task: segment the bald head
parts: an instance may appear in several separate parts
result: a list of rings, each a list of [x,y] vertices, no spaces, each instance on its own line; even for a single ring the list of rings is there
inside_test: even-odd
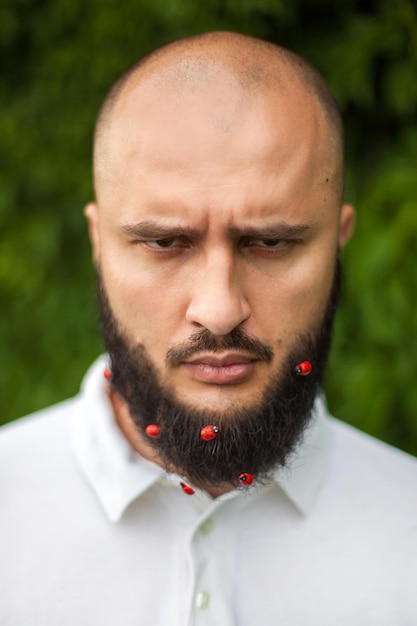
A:
[[[119,164],[115,155],[113,138],[121,119],[126,113],[126,101],[133,100],[137,103],[137,118],[139,123],[141,118],[140,95],[151,84],[155,107],[159,106],[162,100],[171,99],[180,101],[184,94],[210,94],[218,93],[218,106],[208,108],[200,123],[214,123],[226,130],[232,124],[238,124],[246,106],[251,108],[257,99],[266,98],[274,105],[293,100],[304,101],[304,109],[317,109],[326,129],[326,164],[331,172],[329,179],[331,185],[336,186],[342,191],[343,183],[343,130],[340,115],[333,96],[320,74],[305,60],[288,50],[271,43],[236,33],[222,32],[213,32],[182,39],[159,48],[140,59],[119,78],[110,90],[104,101],[97,119],[94,142],[94,171],[96,194],[105,182],[113,179],[113,171]],[[183,101],[190,106],[189,99]],[[235,104],[231,107],[231,98]]]

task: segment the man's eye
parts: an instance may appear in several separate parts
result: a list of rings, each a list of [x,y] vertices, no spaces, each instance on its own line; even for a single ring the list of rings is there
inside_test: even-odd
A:
[[[252,247],[258,247],[268,249],[279,249],[285,247],[288,243],[288,241],[283,239],[250,239],[246,244]]]
[[[175,238],[173,237],[171,238],[167,238],[150,241],[145,242],[152,248],[159,249],[164,249],[174,247],[180,245],[182,243],[179,237]]]

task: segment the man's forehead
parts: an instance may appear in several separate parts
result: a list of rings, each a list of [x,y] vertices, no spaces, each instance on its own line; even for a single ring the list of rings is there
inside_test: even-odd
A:
[[[162,169],[166,162],[169,168],[173,162],[176,168],[198,167],[200,160],[204,167],[210,167],[210,158],[214,168],[220,151],[223,160],[229,149],[231,155],[230,168],[239,167],[247,156],[253,162],[269,156],[276,148],[276,136],[281,136],[280,148],[281,154],[296,149],[314,133],[318,151],[320,147],[319,126],[323,132],[323,119],[317,103],[298,85],[293,85],[289,92],[280,96],[268,89],[248,90],[231,69],[218,63],[206,71],[201,66],[205,66],[205,60],[195,59],[196,64],[191,71],[188,63],[168,67],[162,72],[145,76],[127,86],[115,107],[108,135],[109,153],[116,157],[120,150],[128,158],[134,154],[142,160],[143,165],[156,166]],[[178,80],[178,72],[184,72],[183,80]]]
[[[142,127],[151,121],[157,123],[166,118],[166,123],[172,127],[187,120],[193,121],[191,116],[198,114],[200,118],[200,124],[214,125],[219,130],[226,130],[231,126],[239,123],[244,109],[253,106],[251,95],[245,92],[236,76],[226,68],[220,66],[205,68],[205,62],[198,59],[195,64],[194,71],[190,71],[189,62],[179,63],[175,66],[166,68],[162,71],[141,77],[127,85],[114,109],[111,127],[117,134],[118,127],[130,122]]]
[[[157,53],[131,73],[118,94],[106,123],[106,131],[96,134],[95,159],[96,188],[98,180],[112,179],[125,160],[131,157],[141,143],[142,156],[160,159],[152,133],[158,133],[159,141],[164,131],[162,156],[169,161],[171,149],[173,156],[182,158],[186,167],[188,156],[186,151],[181,155],[184,145],[181,137],[188,133],[187,148],[193,147],[189,135],[195,134],[195,142],[207,150],[203,158],[210,157],[210,151],[215,145],[213,134],[222,139],[235,131],[234,140],[241,140],[243,158],[245,149],[244,140],[250,116],[258,124],[259,132],[252,128],[248,134],[252,148],[262,133],[265,120],[265,109],[269,108],[269,124],[274,117],[271,132],[275,123],[286,126],[285,143],[289,148],[292,142],[299,142],[302,126],[305,138],[320,127],[320,138],[317,142],[317,159],[320,145],[328,141],[328,122],[316,94],[300,78],[300,72],[294,71],[294,64],[288,61],[287,52],[270,44],[238,35],[229,38],[229,34],[215,33],[191,44],[180,42],[162,53]]]
[[[234,33],[219,32],[174,42],[153,53],[131,71],[118,92],[108,120],[108,129],[113,130],[130,113],[139,116],[142,106],[158,107],[163,99],[173,103],[173,113],[179,115],[185,107],[193,107],[193,99],[210,97],[210,109],[206,111],[206,118],[220,117],[223,126],[238,120],[238,108],[249,107],[259,96],[282,100],[295,90],[303,91],[305,100],[315,100],[300,80],[299,72],[295,71],[290,52],[267,42]],[[215,109],[214,115],[209,114]]]

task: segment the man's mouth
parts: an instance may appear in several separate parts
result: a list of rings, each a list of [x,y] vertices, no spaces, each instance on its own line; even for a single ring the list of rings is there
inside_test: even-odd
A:
[[[259,359],[255,358],[243,353],[234,352],[236,353],[214,354],[200,354],[183,363],[193,379],[210,384],[220,384],[222,385],[243,382],[252,374]]]

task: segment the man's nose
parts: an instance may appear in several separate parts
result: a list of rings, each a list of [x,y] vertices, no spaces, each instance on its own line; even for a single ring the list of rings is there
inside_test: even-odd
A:
[[[195,281],[191,291],[192,294],[186,316],[187,321],[196,326],[203,327],[215,335],[220,336],[226,335],[250,317],[251,309],[244,292],[243,276],[232,253],[218,252],[205,261],[203,265],[196,274]]]

